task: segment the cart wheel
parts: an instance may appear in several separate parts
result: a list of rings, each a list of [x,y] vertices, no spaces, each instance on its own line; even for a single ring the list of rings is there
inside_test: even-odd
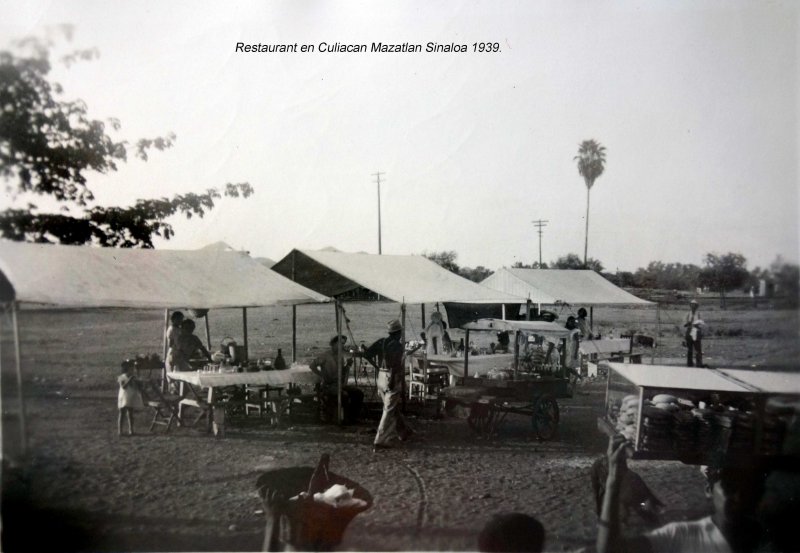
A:
[[[488,435],[491,431],[493,421],[495,414],[490,403],[486,402],[473,402],[470,407],[470,412],[467,421],[471,429],[478,435]]]
[[[533,429],[536,433],[538,438],[545,441],[552,439],[556,432],[559,421],[559,407],[554,397],[546,395],[538,398],[534,406],[534,412],[532,416],[532,421]]]

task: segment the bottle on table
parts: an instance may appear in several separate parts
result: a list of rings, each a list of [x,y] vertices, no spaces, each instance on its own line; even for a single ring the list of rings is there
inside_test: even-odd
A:
[[[285,370],[287,367],[286,362],[282,355],[282,350],[279,348],[276,356],[273,362],[273,370]]]

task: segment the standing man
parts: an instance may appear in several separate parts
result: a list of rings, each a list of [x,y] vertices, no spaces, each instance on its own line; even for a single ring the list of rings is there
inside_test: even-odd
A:
[[[686,315],[684,324],[685,332],[685,342],[687,349],[687,366],[692,367],[696,365],[698,367],[703,367],[702,354],[702,329],[704,323],[698,311],[698,302],[693,299],[690,302],[690,312]],[[693,352],[694,354],[695,363],[693,363]]]
[[[401,396],[403,387],[404,371],[403,365],[404,347],[401,341],[401,336],[403,328],[399,320],[395,319],[388,323],[388,337],[377,340],[364,352],[364,357],[372,364],[378,368],[377,388],[383,403],[383,412],[374,441],[373,451],[394,447],[390,442],[395,438],[405,441],[413,434],[400,411]]]

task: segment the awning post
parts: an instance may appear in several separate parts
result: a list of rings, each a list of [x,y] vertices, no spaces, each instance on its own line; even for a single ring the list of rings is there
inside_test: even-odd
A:
[[[19,329],[17,311],[17,301],[11,302],[12,321],[14,337],[15,356],[16,362],[17,390],[20,413],[20,433],[21,455],[25,456],[27,452],[26,415],[24,399],[21,363],[21,352],[19,334]]]
[[[403,348],[402,365],[403,374],[401,392],[401,409],[404,414],[406,410],[406,390],[405,363],[405,351],[406,335],[405,331],[406,323],[406,305],[403,297],[403,301],[401,304],[401,324],[402,328],[401,333],[401,347]]]
[[[292,363],[296,362],[297,356],[297,328],[296,324],[297,320],[296,305],[292,305]],[[291,253],[291,277],[292,281],[296,281],[296,251],[294,248]]]
[[[210,333],[209,312],[207,311],[204,317],[205,326],[205,330],[208,350],[212,352],[212,349]]]
[[[531,319],[531,310],[532,302],[530,298],[529,297],[526,301],[526,321],[530,321]]]
[[[249,358],[248,345],[247,322],[247,308],[243,306],[242,310],[243,338],[244,353],[243,360],[246,362]]]
[[[338,299],[335,300],[335,321],[337,341],[337,372],[338,376],[337,397],[337,424],[343,424],[342,402],[343,384],[342,386],[343,372],[343,361],[342,342],[340,338],[341,334],[341,314],[340,303]]]
[[[464,381],[465,379],[464,385],[467,385],[466,380],[468,377],[468,369],[469,353],[470,349],[469,344],[469,329],[465,329],[465,340],[464,363]]]
[[[161,387],[162,393],[166,392],[167,386],[167,382],[166,373],[167,369],[166,365],[169,345],[168,340],[169,314],[169,309],[164,309],[164,322],[163,345],[163,364],[161,372]]]
[[[424,330],[426,327],[426,316],[425,305],[423,302],[421,305],[421,328]]]

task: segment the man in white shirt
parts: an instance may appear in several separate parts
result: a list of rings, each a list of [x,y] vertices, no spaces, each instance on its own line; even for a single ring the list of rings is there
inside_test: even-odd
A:
[[[621,534],[619,511],[619,496],[621,477],[627,469],[627,460],[630,444],[622,435],[614,435],[609,442],[609,470],[601,515],[598,521],[597,553],[651,552],[686,553],[748,553],[754,550],[760,538],[760,532],[755,513],[763,489],[765,474],[755,463],[745,467],[727,467],[720,469],[712,469],[707,472],[707,493],[713,502],[713,514],[700,520],[670,523],[647,534],[628,539]]]
[[[698,311],[698,302],[694,299],[690,301],[690,310],[685,317],[684,326],[684,336],[687,349],[687,366],[690,367],[694,366],[703,367],[702,342],[702,335],[704,323]],[[694,357],[695,362],[693,362],[693,353]]]

